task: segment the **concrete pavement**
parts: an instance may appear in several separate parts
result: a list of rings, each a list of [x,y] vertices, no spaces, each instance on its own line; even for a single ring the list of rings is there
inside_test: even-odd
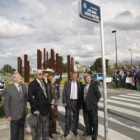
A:
[[[61,134],[59,135],[54,135],[53,134],[54,138],[49,140],[91,140],[91,137],[90,136],[86,137],[84,137],[82,136],[83,132],[79,130],[78,131],[78,135],[76,136],[75,137],[71,131],[69,135],[67,136],[69,137],[64,138],[63,136],[64,132],[64,123],[60,122],[57,122],[57,131]],[[9,132],[10,123],[5,119],[1,119],[0,122],[0,139],[3,140],[9,140],[10,138],[10,130]],[[28,131],[25,135],[25,140],[32,140],[31,135],[30,129],[28,125],[27,129]],[[103,139],[99,137],[98,140],[103,140]]]

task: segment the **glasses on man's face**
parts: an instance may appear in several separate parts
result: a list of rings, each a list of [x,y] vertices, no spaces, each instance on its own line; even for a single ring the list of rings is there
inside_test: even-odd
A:
[[[42,76],[42,73],[38,73],[39,76]]]

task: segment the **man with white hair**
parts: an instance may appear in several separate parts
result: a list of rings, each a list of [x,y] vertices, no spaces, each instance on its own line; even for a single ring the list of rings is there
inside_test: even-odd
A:
[[[37,118],[39,117],[40,119],[39,125],[41,125],[41,130],[42,140],[49,140],[49,118],[50,102],[50,97],[47,91],[46,84],[43,79],[43,73],[41,69],[38,69],[35,74],[35,79],[29,84],[28,89],[28,101],[30,102],[31,108],[31,112],[34,117]],[[38,126],[37,124],[33,127],[31,127],[32,135],[32,139],[34,140],[38,140],[39,137],[38,132]]]
[[[12,85],[6,87],[4,91],[4,109],[7,120],[10,122],[10,127],[11,139],[9,140],[24,140],[24,125],[27,112],[27,103],[26,105],[27,97],[27,90],[25,85],[22,85],[22,80],[23,82],[21,75],[17,72],[12,75],[13,83]]]
[[[98,132],[98,102],[101,96],[101,95],[98,88],[96,84],[91,82],[91,76],[89,75],[87,75],[84,77],[85,83],[83,86],[82,103],[83,114],[84,118],[85,126],[86,129],[84,134],[82,135],[84,136],[92,135],[90,136],[92,136],[92,140],[97,140]]]

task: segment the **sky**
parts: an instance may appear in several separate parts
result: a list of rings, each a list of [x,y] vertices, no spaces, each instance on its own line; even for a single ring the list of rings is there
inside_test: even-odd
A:
[[[54,49],[56,53],[64,57],[64,62],[66,62],[67,55],[71,55],[75,61],[79,61],[80,65],[92,65],[96,59],[102,55],[101,52],[100,24],[101,23],[96,23],[83,19],[79,17],[78,8],[78,4],[79,0],[0,0],[0,68],[2,68],[4,64],[10,64],[13,68],[17,68],[17,57],[21,57],[23,60],[24,54],[28,55],[31,67],[36,68],[37,49],[43,50],[43,48],[50,52],[50,49]],[[109,63],[112,64],[116,62],[115,35],[116,34],[111,34],[112,30],[116,30],[118,61],[121,62],[125,60],[131,61],[131,54],[129,50],[130,48],[132,51],[132,55],[133,61],[139,61],[140,57],[140,15],[139,8],[140,10],[140,1],[138,0],[87,0],[101,7],[103,12],[102,16],[104,28],[104,35],[105,57],[107,59],[109,59]]]

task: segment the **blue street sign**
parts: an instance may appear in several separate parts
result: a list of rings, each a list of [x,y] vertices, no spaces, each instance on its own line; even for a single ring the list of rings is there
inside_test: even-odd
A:
[[[100,8],[100,7],[96,5],[85,0],[81,0],[79,10],[80,17],[84,18],[91,21],[99,23],[101,21]]]

